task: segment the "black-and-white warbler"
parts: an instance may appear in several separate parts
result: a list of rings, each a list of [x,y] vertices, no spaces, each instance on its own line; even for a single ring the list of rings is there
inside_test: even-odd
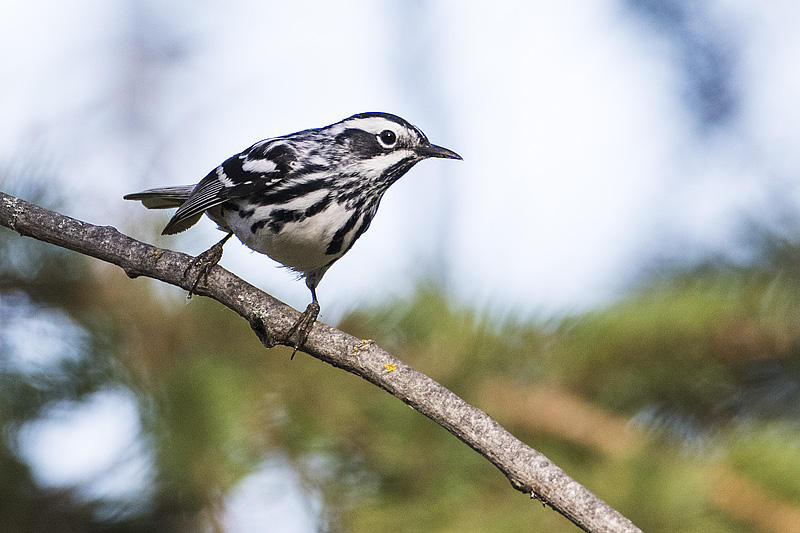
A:
[[[315,289],[330,266],[346,253],[370,225],[383,195],[389,187],[419,161],[430,157],[461,159],[455,152],[430,143],[421,130],[399,117],[388,113],[371,112],[358,114],[328,126],[263,140],[226,160],[195,185],[158,188],[127,195],[125,199],[140,200],[148,209],[179,208],[161,234],[173,234],[189,229],[205,213],[227,234],[221,241],[195,259],[194,265],[201,268],[194,285],[222,256],[222,247],[231,235],[236,235],[243,244],[302,274],[312,295],[312,302],[290,331],[285,341],[294,340],[295,351],[303,344],[319,312]]]

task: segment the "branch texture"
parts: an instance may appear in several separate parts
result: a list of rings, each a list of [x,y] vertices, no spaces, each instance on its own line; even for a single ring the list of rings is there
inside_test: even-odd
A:
[[[521,442],[481,410],[469,404],[440,384],[397,359],[370,341],[361,340],[317,321],[302,349],[313,357],[357,375],[390,393],[446,429],[487,459],[506,475],[513,487],[550,506],[586,532],[640,532],[638,528],[622,515],[570,477],[542,454]],[[154,247],[124,235],[111,226],[97,226],[62,215],[0,192],[0,224],[20,234],[63,247],[120,266],[130,277],[147,276],[189,290],[194,280],[183,275],[192,258],[185,254]],[[219,266],[215,266],[193,292],[214,299],[246,319],[266,347],[273,347],[273,338],[281,339],[299,316],[298,312]]]

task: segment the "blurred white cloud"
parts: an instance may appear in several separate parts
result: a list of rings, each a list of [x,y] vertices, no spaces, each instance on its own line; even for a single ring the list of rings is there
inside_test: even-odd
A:
[[[409,5],[397,2],[271,3],[106,2],[87,0],[68,3],[12,2],[2,27],[2,65],[15,82],[0,87],[6,117],[0,128],[0,153],[6,161],[38,159],[49,161],[74,215],[121,226],[147,240],[155,236],[135,229],[131,221],[159,220],[118,199],[121,194],[144,186],[195,182],[222,159],[261,138],[328,123],[355,112],[378,109],[399,113],[423,128],[433,140],[463,153],[465,162],[425,162],[389,191],[371,229],[326,277],[320,289],[324,317],[332,321],[350,306],[404,292],[432,269],[442,269],[453,295],[465,301],[523,310],[565,310],[593,305],[613,298],[644,257],[658,252],[661,240],[676,239],[702,245],[719,245],[731,237],[731,221],[763,196],[762,173],[790,175],[798,159],[790,149],[798,134],[797,82],[792,75],[798,48],[793,24],[798,10],[791,2],[763,5],[752,2],[707,4],[705,16],[733,34],[741,51],[735,83],[741,95],[741,113],[727,131],[699,138],[682,95],[680,63],[666,36],[613,1],[585,5],[508,2],[486,7],[477,3],[445,2]],[[237,245],[228,248],[223,264],[300,308],[305,304],[307,290],[270,261]],[[204,229],[159,243],[197,253],[216,238],[209,222]]]
[[[36,481],[46,487],[80,487],[87,499],[100,498],[108,500],[131,498],[134,494],[140,498],[145,497],[148,487],[152,486],[150,460],[140,436],[140,428],[136,401],[127,390],[109,390],[95,393],[81,403],[63,402],[51,406],[41,418],[24,426],[19,435],[19,454],[31,465]]]

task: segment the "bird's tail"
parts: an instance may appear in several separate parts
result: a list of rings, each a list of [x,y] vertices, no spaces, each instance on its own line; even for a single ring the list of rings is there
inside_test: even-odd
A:
[[[150,209],[166,209],[179,207],[184,204],[191,194],[195,187],[194,185],[188,185],[184,186],[177,186],[149,189],[141,192],[128,194],[123,197],[123,199],[130,200],[140,200],[144,206]],[[162,234],[173,234],[181,232],[187,229],[196,223],[202,217],[203,211],[197,214],[188,218],[182,219],[175,224],[172,220],[162,232]]]
[[[185,186],[177,186],[149,189],[141,192],[128,194],[122,197],[127,200],[140,200],[144,206],[150,209],[159,209],[176,208],[183,204],[189,197],[195,185],[187,185]]]

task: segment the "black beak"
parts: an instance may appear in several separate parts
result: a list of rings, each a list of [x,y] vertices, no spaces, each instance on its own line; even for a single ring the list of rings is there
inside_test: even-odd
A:
[[[430,144],[425,146],[421,146],[416,149],[416,153],[422,157],[447,158],[460,160],[464,159],[460,155],[450,150],[440,146]]]

